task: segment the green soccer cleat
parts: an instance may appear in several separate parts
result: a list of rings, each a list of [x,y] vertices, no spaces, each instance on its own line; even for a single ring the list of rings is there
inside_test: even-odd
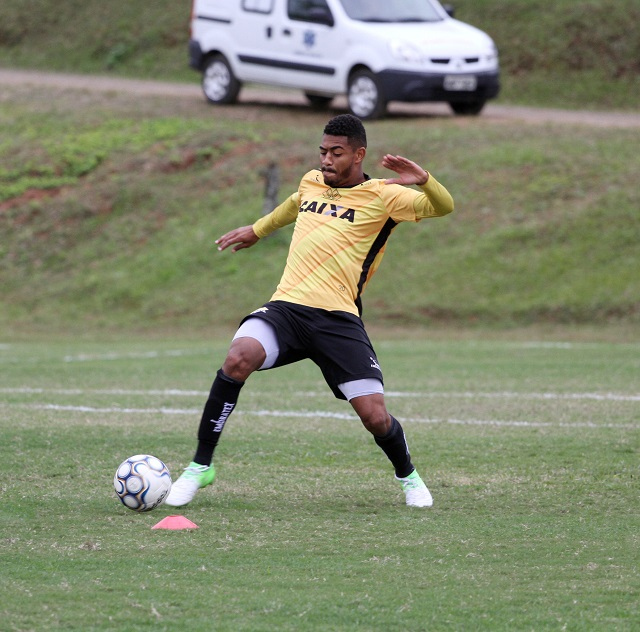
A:
[[[191,462],[180,477],[173,483],[165,504],[170,506],[179,507],[186,505],[193,499],[198,489],[205,487],[213,483],[215,476],[215,470],[213,464],[206,466]]]
[[[404,478],[400,478],[396,476],[396,478],[401,484],[406,497],[406,505],[414,507],[432,507],[433,501],[431,494],[419,475],[415,469],[410,475]]]

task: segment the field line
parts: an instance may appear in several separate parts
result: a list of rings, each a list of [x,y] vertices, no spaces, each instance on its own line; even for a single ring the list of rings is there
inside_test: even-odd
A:
[[[426,424],[443,424],[477,426],[572,428],[607,428],[635,430],[640,429],[640,424],[620,424],[585,422],[574,422],[576,423],[506,420],[491,420],[470,419],[403,417],[401,421]],[[197,416],[201,414],[201,409],[191,408],[187,409],[162,407],[156,408],[102,407],[49,404],[33,404],[21,403],[11,404],[0,402],[0,408],[19,408],[33,410],[92,413],[103,414],[141,414],[164,415],[184,415]],[[357,417],[353,414],[327,411],[273,410],[246,410],[234,412],[235,415],[243,416],[305,418],[325,418],[357,421]]]
[[[196,355],[202,355],[209,352],[202,350],[181,350],[170,350],[158,351],[154,350],[141,352],[129,352],[123,353],[115,352],[101,353],[95,354],[83,353],[75,355],[66,355],[63,359],[64,363],[80,362],[103,361],[110,361],[126,359],[153,359],[165,357],[180,357]]]
[[[152,396],[207,397],[208,392],[195,390],[173,389],[123,389],[119,388],[103,389],[80,389],[76,388],[68,389],[52,389],[28,387],[18,387],[14,388],[0,388],[0,393],[13,394],[43,394],[66,395],[129,395]]]
[[[433,398],[442,397],[475,399],[479,398],[492,399],[509,399],[518,398],[516,399],[581,400],[620,401],[640,401],[640,395],[636,394],[602,393],[556,393],[550,392],[534,393],[536,392],[528,393],[503,391],[492,392],[392,392],[385,393],[385,397],[394,397]]]

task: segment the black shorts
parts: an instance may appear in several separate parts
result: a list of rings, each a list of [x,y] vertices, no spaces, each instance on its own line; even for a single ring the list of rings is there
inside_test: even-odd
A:
[[[279,355],[272,368],[286,365],[305,359],[311,359],[321,370],[325,380],[337,398],[347,399],[337,385],[356,380],[374,378],[383,383],[383,376],[374,350],[360,318],[347,312],[318,309],[283,301],[273,301],[266,304],[243,319],[241,324],[250,318],[260,318],[271,324],[275,330],[279,346]]]

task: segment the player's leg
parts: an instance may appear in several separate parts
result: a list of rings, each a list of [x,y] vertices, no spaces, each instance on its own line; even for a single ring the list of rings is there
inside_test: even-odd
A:
[[[218,372],[212,386],[202,414],[198,432],[198,446],[193,461],[198,464],[207,466],[211,463],[214,451],[228,418],[235,408],[241,390],[249,376],[263,364],[266,356],[263,346],[257,339],[249,337],[241,337],[233,340],[222,367]]]
[[[396,479],[401,483],[406,499],[406,504],[410,506],[425,507],[431,506],[433,502],[431,494],[419,475],[412,462],[405,434],[401,425],[396,418],[388,413],[384,399],[382,383],[375,379],[368,379],[341,383],[339,387],[360,418],[364,426],[373,436],[376,443],[383,451],[394,467]]]
[[[209,465],[227,420],[237,404],[240,391],[248,377],[255,371],[262,368],[271,368],[278,356],[278,342],[273,327],[265,321],[257,318],[250,318],[241,325],[234,337],[224,362],[215,379],[203,412],[198,432],[198,447],[194,456],[194,462],[203,465]]]
[[[278,355],[278,343],[272,326],[260,319],[253,318],[245,321],[238,330],[232,342],[222,367],[218,372],[212,386],[202,414],[198,431],[198,444],[192,461],[172,487],[165,504],[172,506],[183,506],[192,500],[198,489],[211,484],[215,476],[215,470],[212,462],[214,452],[226,423],[237,403],[240,392],[247,378],[256,370],[272,366]]]
[[[403,430],[399,422],[389,414],[386,408],[384,397],[382,393],[374,393],[350,398],[349,401],[360,418],[364,426],[373,436],[376,443],[385,453],[394,467],[396,475],[401,478],[407,476],[415,469],[412,463]]]
[[[349,400],[365,427],[373,436],[376,443],[390,460],[405,493],[407,505],[423,507],[432,505],[431,494],[413,466],[403,429],[398,421],[388,413],[385,402],[382,371],[369,337],[360,318],[345,313],[319,313],[314,316],[313,354],[312,358],[321,369],[327,383],[337,398]]]

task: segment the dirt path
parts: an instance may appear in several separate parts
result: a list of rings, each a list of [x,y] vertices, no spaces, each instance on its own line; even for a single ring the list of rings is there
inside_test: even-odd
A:
[[[122,92],[144,96],[153,95],[204,100],[195,72],[193,84],[187,84],[102,76],[80,75],[4,69],[0,69],[0,85],[31,85],[93,91]],[[529,123],[554,123],[616,128],[640,128],[640,113],[578,111],[490,104],[483,111],[480,119],[489,121],[518,120]],[[305,97],[298,91],[252,86],[245,86],[240,95],[240,102],[250,104],[306,105]],[[393,115],[452,117],[451,112],[446,104],[413,104],[391,103],[388,112]],[[346,107],[345,97],[337,97],[334,105],[339,108]]]

